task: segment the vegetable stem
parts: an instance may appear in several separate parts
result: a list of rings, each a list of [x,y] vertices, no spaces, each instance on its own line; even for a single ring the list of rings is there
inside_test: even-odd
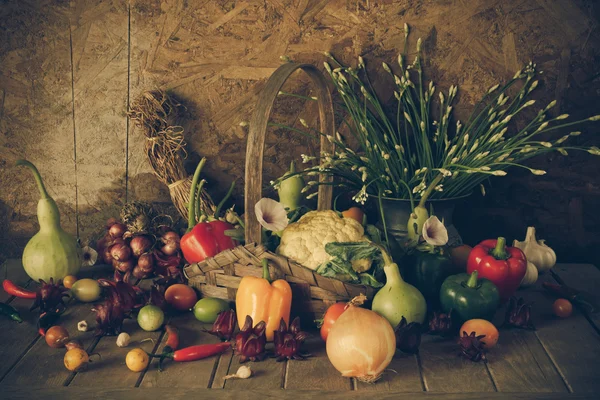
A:
[[[41,199],[46,199],[50,197],[46,190],[40,174],[37,168],[31,162],[21,159],[16,162],[16,166],[24,166],[30,169],[33,174],[40,193]]]
[[[234,180],[231,184],[229,189],[225,196],[222,199],[218,205],[215,211],[214,216],[215,220],[219,216],[220,212],[226,201],[230,198],[235,187],[235,182]]]
[[[466,284],[468,288],[475,288],[477,287],[478,271],[476,270],[474,271],[473,271],[468,280]]]
[[[265,258],[263,258],[261,262],[262,263],[263,273],[263,278],[267,280],[270,284],[270,281],[271,283],[270,276],[268,265],[268,260]]]
[[[196,194],[196,190],[200,176],[202,170],[206,162],[206,158],[202,158],[197,167],[193,176],[190,192],[190,198],[188,204],[188,228],[186,233],[191,231],[195,225],[196,214],[195,212]]]
[[[504,260],[509,258],[509,256],[507,252],[506,251],[506,240],[504,237],[500,237],[497,239],[497,243],[495,247],[491,252],[491,255],[495,257],[496,259],[500,260]]]

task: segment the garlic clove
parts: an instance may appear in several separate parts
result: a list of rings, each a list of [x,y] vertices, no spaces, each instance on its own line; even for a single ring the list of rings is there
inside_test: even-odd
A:
[[[119,334],[116,341],[117,346],[122,348],[128,346],[131,340],[131,338],[129,334],[125,332],[123,332]]]
[[[85,320],[81,320],[83,321],[78,322],[77,327],[78,331],[85,332],[89,329],[88,324]]]
[[[538,278],[538,270],[537,268],[532,262],[528,261],[527,264],[527,268],[526,273],[522,280],[520,284],[521,287],[527,287],[531,286],[535,284]]]

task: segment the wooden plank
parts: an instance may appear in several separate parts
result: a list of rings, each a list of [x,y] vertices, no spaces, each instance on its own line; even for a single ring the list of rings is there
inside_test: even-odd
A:
[[[50,196],[56,201],[61,215],[61,225],[67,232],[75,234],[77,230],[75,199],[76,190],[73,133],[69,23],[65,15],[69,2],[53,2],[42,7],[31,7],[21,2],[11,2],[2,4],[0,23],[1,38],[0,53],[0,157],[2,164],[0,168],[0,219],[4,228],[0,236],[0,253],[6,247],[14,257],[18,250],[10,247],[13,239],[28,238],[38,231],[36,212],[39,193],[32,175],[24,168],[13,168],[15,161],[20,158],[26,158],[37,166]]]
[[[483,362],[476,363],[459,356],[459,349],[455,338],[441,338],[436,336],[424,335],[421,343],[419,355],[421,363],[423,380],[426,390],[430,392],[462,393],[475,392],[495,392],[494,385]]]
[[[188,363],[177,363],[167,360],[164,364],[164,368],[163,372],[159,372],[157,368],[158,364],[158,359],[153,360],[143,378],[139,387],[148,387],[159,388],[163,387],[178,388],[188,387],[203,388],[208,388],[211,382],[213,374],[219,359],[219,355]],[[220,342],[218,338],[202,331],[204,329],[210,329],[210,324],[204,324],[195,319],[191,312],[186,312],[175,316],[171,319],[171,323],[179,329],[180,335],[180,348],[186,347],[198,344],[216,343]],[[158,347],[161,352],[167,337],[163,337],[163,343]],[[225,357],[229,353],[225,353]]]
[[[600,356],[600,336],[578,310],[574,310],[573,315],[565,319],[557,318],[552,311],[552,304],[555,299],[538,286],[532,290],[526,290],[519,293],[528,301],[533,301],[532,312],[537,331],[535,333],[564,380],[569,390],[575,392],[592,392],[600,390],[600,382],[597,378],[597,367]],[[549,274],[542,274],[539,280],[540,284],[545,281],[556,283]],[[572,268],[573,274],[578,269]]]
[[[10,365],[11,369],[0,383],[0,386],[15,384],[25,387],[38,385],[53,386],[62,386],[65,381],[71,374],[64,366],[63,358],[66,350],[52,348],[48,346],[43,338],[39,337],[36,326],[37,320],[37,312],[25,314],[27,321],[27,332],[22,333],[24,337],[35,333],[30,343],[34,343],[14,366]],[[79,340],[83,343],[84,348],[88,348],[94,340],[93,331],[81,332],[77,331],[77,323],[82,320],[86,320],[89,326],[95,326],[95,314],[91,312],[92,305],[88,303],[78,303],[73,299],[68,305],[67,309],[61,317],[58,324],[66,328],[70,334],[71,338]],[[97,277],[106,275],[106,268],[99,268],[82,272],[79,277]],[[28,301],[25,306],[29,307],[32,303]],[[11,337],[16,333],[11,332]]]
[[[288,362],[284,388],[292,390],[308,390],[333,391],[351,391],[354,385],[350,379],[342,377],[329,361],[326,354],[325,344],[319,336],[316,335],[309,338],[305,343],[305,350],[312,356],[304,360],[292,360]]]
[[[377,392],[377,397],[383,392],[395,391],[393,392],[418,392],[425,389],[422,382],[416,355],[404,354],[398,351],[387,368],[380,380],[372,384],[357,382],[356,390],[362,391]]]
[[[8,303],[17,309],[24,321],[19,324],[5,317],[0,317],[0,343],[10,343],[10,345],[0,346],[0,359],[4,361],[0,365],[0,381],[4,378],[5,374],[10,370],[27,349],[38,337],[36,326],[37,320],[37,313],[28,311],[32,304],[32,300],[21,299],[12,297],[2,290],[0,290],[0,301]],[[24,270],[20,259],[9,259],[4,262],[0,268],[0,282],[6,278],[21,286],[26,286],[30,281]]]
[[[535,332],[523,330],[501,330],[498,344],[490,354],[491,359],[488,364],[488,368],[499,392],[568,392],[567,388],[553,363],[536,336]]]
[[[42,398],[46,400],[62,400],[66,398],[86,398],[105,399],[126,398],[130,400],[146,400],[152,398],[184,399],[197,398],[208,398],[218,400],[236,400],[242,398],[255,399],[274,398],[286,400],[309,400],[319,397],[335,400],[356,399],[364,399],[365,394],[360,392],[341,392],[329,391],[319,392],[304,390],[278,390],[274,391],[254,390],[241,391],[235,390],[217,390],[193,388],[113,388],[106,385],[105,387],[85,388],[72,388],[68,387],[54,388],[47,388],[38,386],[26,387],[14,386],[3,388],[3,395],[10,399],[19,400],[29,400],[33,398]],[[462,394],[442,393],[437,393],[433,395],[429,393],[412,393],[389,392],[378,394],[377,398],[382,400],[429,399],[434,397],[438,400],[494,400],[498,399],[507,400],[593,400],[597,398],[596,394],[531,393],[466,393]]]
[[[126,171],[128,71],[128,6],[126,0],[111,0],[107,2],[98,2],[94,0],[73,3],[71,18],[74,68],[73,75],[73,87],[75,98],[75,107],[74,111],[75,125],[78,192],[78,209],[81,239],[85,242],[95,238],[101,233],[105,220],[110,217],[118,217],[120,208],[126,199]]]
[[[268,358],[259,362],[249,362],[245,363],[253,372],[251,379],[230,379],[223,382],[223,377],[222,370],[218,370],[218,374],[215,374],[215,381],[212,387],[218,386],[223,387],[228,390],[273,390],[283,388],[286,366],[286,362],[278,362],[273,358]],[[239,364],[239,356],[234,355],[229,365],[229,369],[226,374],[235,374],[240,366],[244,364]],[[268,344],[266,350],[270,350],[273,346]]]

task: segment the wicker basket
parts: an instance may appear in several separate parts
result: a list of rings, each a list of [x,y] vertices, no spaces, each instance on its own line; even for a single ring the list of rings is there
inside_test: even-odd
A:
[[[267,125],[274,102],[282,86],[292,73],[298,70],[304,71],[311,79],[316,89],[319,111],[321,132],[334,135],[335,131],[332,98],[323,75],[314,65],[306,64],[286,63],[277,69],[269,79],[260,95],[250,125],[246,155],[245,176],[245,235],[247,244],[223,252],[200,263],[186,266],[184,272],[190,285],[198,289],[203,295],[234,301],[239,283],[244,276],[262,276],[261,259],[268,258],[272,278],[282,278],[288,281],[293,290],[292,313],[308,320],[320,318],[329,306],[339,301],[346,301],[361,293],[371,298],[375,290],[371,287],[346,283],[332,278],[325,277],[284,257],[268,251],[261,244],[261,227],[255,216],[254,205],[261,199],[263,157]],[[331,209],[332,193],[332,185],[319,185],[318,210]],[[321,137],[321,150],[329,153],[333,153],[333,145],[325,137]],[[321,176],[321,181],[328,178]]]

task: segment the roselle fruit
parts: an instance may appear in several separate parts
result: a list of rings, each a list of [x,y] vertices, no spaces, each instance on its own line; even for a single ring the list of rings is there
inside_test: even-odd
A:
[[[401,321],[394,330],[396,338],[396,348],[405,353],[412,354],[417,353],[421,342],[422,324],[415,322],[407,323],[406,318],[402,317]]]
[[[442,312],[434,311],[429,321],[429,334],[435,335],[446,336],[453,334],[453,322],[452,309],[447,314]]]
[[[487,361],[485,354],[484,344],[482,340],[486,335],[482,335],[476,336],[476,332],[472,332],[468,335],[464,330],[459,338],[458,343],[461,350],[460,355],[472,361],[477,362],[481,360]]]
[[[220,340],[224,341],[228,341],[232,339],[236,324],[236,314],[234,310],[228,310],[222,312],[218,314],[217,318],[213,324],[211,330],[204,330],[208,333],[217,336]]]
[[[55,284],[53,278],[50,278],[49,283],[41,279],[39,281],[41,285],[36,292],[36,298],[34,303],[30,309],[31,310],[38,308],[40,309],[40,313],[49,312],[55,313],[65,308],[64,298],[68,296],[69,289],[67,289],[62,285],[62,281],[60,280]]]
[[[252,318],[247,315],[244,325],[239,333],[235,336],[235,353],[240,356],[240,363],[243,363],[249,360],[252,361],[260,361],[264,359],[266,355],[265,351],[266,337],[266,322],[260,321],[254,328]]]
[[[301,331],[299,317],[296,317],[292,322],[288,328],[283,318],[281,319],[279,328],[274,333],[274,346],[275,356],[277,357],[276,361],[283,361],[287,359],[303,359],[308,355],[300,353],[300,349],[303,343],[308,336],[306,332]]]
[[[532,303],[526,303],[523,298],[516,299],[513,295],[509,300],[505,316],[505,320],[503,326],[512,327],[523,329],[534,330],[536,329],[531,320],[531,307]]]

